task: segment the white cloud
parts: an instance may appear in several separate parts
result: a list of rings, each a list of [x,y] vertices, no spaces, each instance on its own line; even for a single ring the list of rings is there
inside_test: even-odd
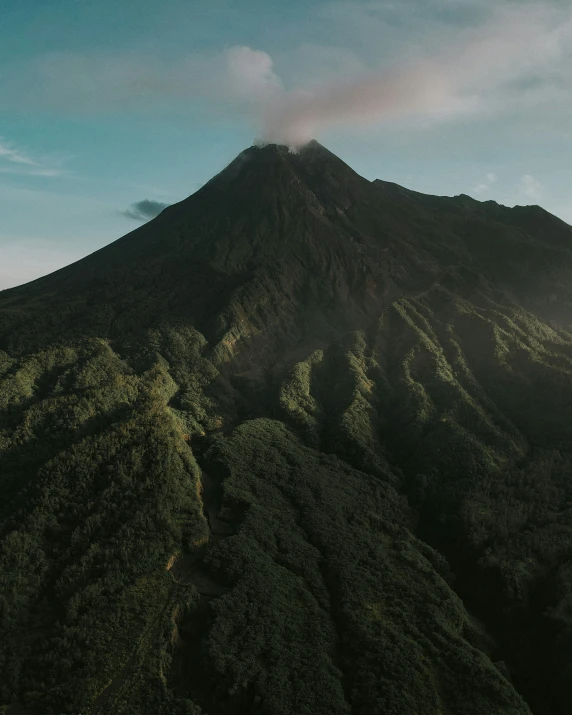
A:
[[[241,97],[256,99],[264,98],[282,90],[282,83],[273,70],[273,61],[268,53],[252,49],[246,46],[236,46],[229,49],[225,52],[230,91]]]
[[[488,172],[485,176],[485,178],[476,185],[473,190],[473,193],[477,195],[481,195],[489,191],[491,185],[497,181],[496,174],[492,172]]]
[[[521,177],[520,190],[523,196],[534,201],[540,200],[542,196],[542,188],[541,183],[530,174],[526,174]]]
[[[518,189],[521,199],[528,199],[537,202],[542,198],[542,185],[535,177],[530,174],[525,174],[521,176]],[[497,178],[496,174],[492,172],[488,172],[483,179],[476,184],[473,190],[473,194],[477,196],[481,196],[489,192],[493,184],[497,183]]]

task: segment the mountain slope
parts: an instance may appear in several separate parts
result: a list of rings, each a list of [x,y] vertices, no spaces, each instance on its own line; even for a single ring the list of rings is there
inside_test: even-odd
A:
[[[315,141],[296,154],[276,145],[248,149],[197,193],[106,248],[56,273],[0,295],[1,620],[0,699],[10,713],[356,713],[565,713],[570,707],[572,505],[570,420],[572,416],[572,337],[569,331],[572,228],[537,207],[505,208],[491,202],[424,196],[389,183],[365,180]]]

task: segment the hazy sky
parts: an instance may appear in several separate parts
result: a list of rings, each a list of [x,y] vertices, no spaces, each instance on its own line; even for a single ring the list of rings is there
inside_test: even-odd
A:
[[[453,195],[462,193],[511,205],[538,203],[572,224],[572,2],[568,0],[396,0],[392,2],[314,2],[310,0],[88,0],[3,0],[0,7],[0,289],[25,282],[77,259],[137,227],[153,213],[154,202],[165,205],[188,196],[256,138],[296,144],[314,136],[367,178],[383,178],[426,193]]]

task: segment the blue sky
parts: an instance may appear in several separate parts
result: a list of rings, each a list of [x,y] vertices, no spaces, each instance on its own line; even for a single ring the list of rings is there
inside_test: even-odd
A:
[[[144,200],[170,204],[192,193],[256,138],[296,144],[315,136],[365,177],[389,180],[423,192],[447,195],[464,193],[510,205],[538,203],[572,224],[572,145],[572,6],[569,0],[414,0],[376,1],[172,0],[97,0],[4,0],[0,13],[0,289],[25,282],[82,257],[142,224],[133,205]]]

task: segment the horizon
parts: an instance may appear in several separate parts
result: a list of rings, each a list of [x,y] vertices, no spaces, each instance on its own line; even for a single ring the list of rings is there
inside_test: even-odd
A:
[[[422,193],[444,196],[465,195],[509,206],[537,205],[572,224],[572,208],[568,199],[571,100],[572,12],[556,0],[463,0],[408,0],[398,6],[381,2],[294,2],[285,7],[256,0],[240,7],[228,0],[185,6],[177,0],[168,0],[161,6],[129,0],[118,7],[107,0],[96,7],[69,0],[46,6],[35,1],[25,6],[10,0],[0,38],[4,48],[0,86],[0,290],[22,284],[74,262],[132,231],[162,208],[192,195],[241,151],[261,139],[300,144],[311,135],[365,178],[386,180]]]

